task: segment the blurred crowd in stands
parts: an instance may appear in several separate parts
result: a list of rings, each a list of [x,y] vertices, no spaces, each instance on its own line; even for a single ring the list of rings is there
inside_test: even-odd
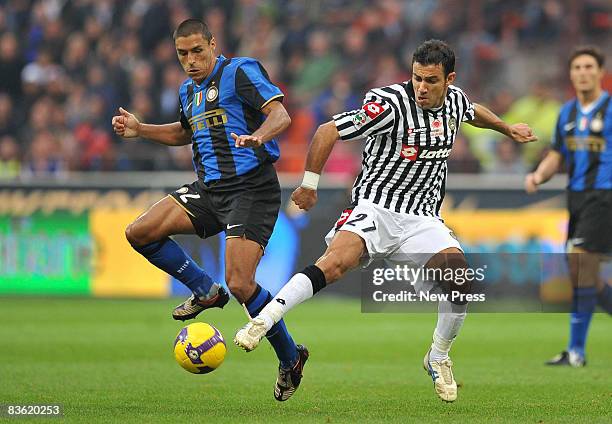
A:
[[[284,172],[302,172],[308,143],[317,126],[338,112],[358,108],[366,89],[409,79],[412,51],[423,41],[432,37],[448,41],[457,53],[457,82],[474,101],[486,104],[510,122],[529,122],[540,138],[540,143],[521,148],[499,135],[463,125],[449,162],[451,172],[488,173],[524,173],[533,166],[550,140],[559,106],[573,94],[567,76],[567,54],[575,44],[589,43],[599,45],[612,63],[612,3],[608,0],[250,0],[129,0],[2,0],[0,4],[0,178],[23,177],[70,171],[143,171],[192,169],[190,146],[170,148],[146,142],[126,142],[112,134],[111,117],[120,105],[150,124],[177,121],[178,87],[185,78],[176,58],[171,31],[188,17],[204,18],[216,38],[219,52],[227,56],[250,56],[259,59],[286,95],[285,104],[294,121],[281,140],[282,157],[277,168]],[[362,143],[338,143],[325,171],[353,176],[360,167]],[[605,83],[609,90],[612,83],[609,73]]]

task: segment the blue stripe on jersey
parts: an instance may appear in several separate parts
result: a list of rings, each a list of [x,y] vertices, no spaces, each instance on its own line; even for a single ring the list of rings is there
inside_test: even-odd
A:
[[[612,102],[609,102],[609,94],[605,91],[588,113],[584,113],[576,99],[565,104],[560,112],[553,141],[553,148],[561,153],[564,157],[568,166],[569,180],[568,188],[573,191],[581,191],[595,189],[612,189]]]
[[[570,177],[570,190],[583,191],[585,187],[585,178],[589,163],[589,152],[585,150],[577,150],[573,152],[574,171]],[[589,115],[582,113],[580,106],[578,106],[576,116],[576,127],[574,136],[578,138],[585,138],[590,133],[589,126],[590,122]]]
[[[185,122],[192,130],[194,147],[194,165],[199,177],[206,182],[230,178],[236,175],[243,175],[263,163],[276,161],[280,154],[278,144],[274,138],[258,148],[236,148],[231,132],[241,135],[253,133],[265,119],[265,115],[261,112],[261,108],[274,99],[282,100],[283,93],[270,81],[265,69],[253,58],[238,58],[228,59],[219,55],[212,73],[199,86],[191,79],[186,80],[179,90],[181,105],[181,123]],[[193,86],[193,95],[189,96],[189,86]]]
[[[609,102],[607,109],[604,113],[604,127],[602,133],[602,135],[606,142],[605,150],[601,152],[599,157],[600,163],[595,182],[595,189],[612,189],[612,99],[610,99],[610,94],[608,94]]]

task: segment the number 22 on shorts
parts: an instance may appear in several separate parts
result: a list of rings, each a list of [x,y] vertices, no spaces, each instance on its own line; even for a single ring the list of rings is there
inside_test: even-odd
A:
[[[347,225],[355,227],[358,227],[362,230],[360,231],[367,232],[376,230],[376,226],[374,221],[371,221],[372,225],[364,228],[360,228],[360,227],[364,224],[368,223],[367,218],[367,214],[363,213],[359,213],[352,217],[353,207],[344,210],[336,223],[335,227],[335,231],[339,231],[342,226]]]

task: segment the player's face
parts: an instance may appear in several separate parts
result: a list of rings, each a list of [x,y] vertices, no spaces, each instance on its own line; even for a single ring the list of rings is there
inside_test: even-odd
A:
[[[185,37],[177,37],[175,41],[175,45],[179,61],[185,72],[198,84],[202,82],[213,70],[216,61],[215,50],[216,46],[214,36],[209,43],[200,33],[195,33]]]
[[[570,65],[570,78],[574,87],[577,92],[587,92],[595,90],[601,86],[601,82],[604,74],[604,69],[600,68],[596,60],[593,56],[584,54],[573,59]]]
[[[444,75],[444,70],[442,64],[436,64],[424,65],[414,62],[412,72],[412,80],[416,102],[421,109],[430,109],[439,107],[443,104],[447,91],[448,87],[455,79],[455,72],[450,73],[446,78]]]

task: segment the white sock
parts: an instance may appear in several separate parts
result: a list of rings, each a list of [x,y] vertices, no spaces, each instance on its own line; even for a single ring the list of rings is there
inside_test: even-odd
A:
[[[435,361],[442,361],[448,358],[452,343],[459,332],[465,318],[467,309],[467,305],[457,305],[447,301],[440,301],[438,307],[438,321],[433,336],[433,342],[431,346],[430,360]]]
[[[313,296],[313,286],[311,281],[304,273],[298,273],[293,276],[279,292],[262,310],[257,317],[263,319],[268,330],[276,323],[279,322],[288,311],[297,305],[305,301]]]

